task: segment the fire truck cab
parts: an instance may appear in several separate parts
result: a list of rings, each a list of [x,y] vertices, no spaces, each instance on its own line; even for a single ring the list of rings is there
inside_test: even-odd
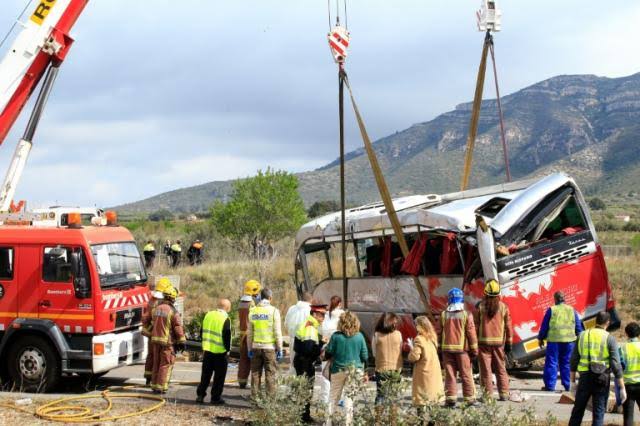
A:
[[[595,314],[606,309],[613,314],[613,326],[620,326],[603,256],[585,201],[576,183],[568,176],[558,173],[540,179],[516,182],[442,195],[417,195],[395,199],[393,203],[411,251],[405,260],[402,255],[383,204],[374,203],[346,211],[347,269],[347,289],[340,275],[340,212],[315,219],[302,227],[296,236],[297,254],[295,264],[298,295],[307,290],[326,304],[334,294],[343,297],[349,309],[359,315],[365,335],[372,338],[375,323],[382,312],[395,312],[402,320],[401,330],[405,338],[415,336],[414,317],[425,312],[412,276],[417,276],[431,304],[426,312],[436,316],[447,307],[447,292],[455,286],[463,289],[468,310],[473,312],[482,298],[485,279],[494,278],[501,284],[501,299],[510,309],[514,327],[513,365],[524,365],[544,355],[544,349],[538,346],[537,334],[546,309],[552,305],[554,291],[564,291],[567,302],[579,312],[586,326],[593,325]],[[488,225],[486,231],[476,224],[479,219]]]
[[[146,356],[146,344],[141,332],[141,320],[146,304],[150,297],[144,265],[133,238],[128,229],[118,226],[81,226],[79,213],[76,223],[66,227],[57,227],[25,225],[0,225],[0,357],[3,361],[0,367],[3,379],[12,381],[20,390],[45,391],[53,388],[63,375],[73,374],[92,375],[104,373],[116,367],[143,361]]]

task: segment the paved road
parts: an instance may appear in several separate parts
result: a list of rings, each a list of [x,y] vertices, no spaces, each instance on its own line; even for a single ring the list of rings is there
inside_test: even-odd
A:
[[[511,391],[518,390],[530,397],[528,401],[521,403],[502,403],[505,407],[510,406],[517,410],[526,406],[533,407],[539,416],[545,416],[549,411],[560,421],[568,421],[572,406],[558,403],[561,394],[539,391],[542,381],[541,372],[537,371],[517,373],[511,377]],[[64,395],[93,393],[105,388],[124,385],[144,385],[143,372],[143,365],[116,369],[99,379],[88,388],[85,383],[78,379],[67,379],[59,392]],[[171,388],[166,396],[172,404],[182,404],[195,405],[196,386],[200,376],[201,363],[187,362],[178,362],[174,368]],[[237,364],[232,363],[229,367],[224,395],[229,407],[239,409],[250,408],[248,397],[250,393],[248,389],[240,389],[236,382]],[[615,414],[606,414],[605,424],[622,424],[622,416]],[[288,364],[281,364],[283,372]],[[640,414],[636,410],[636,419],[640,419]],[[590,419],[590,411],[584,417]]]

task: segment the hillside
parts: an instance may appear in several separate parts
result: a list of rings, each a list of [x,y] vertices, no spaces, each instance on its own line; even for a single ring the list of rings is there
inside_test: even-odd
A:
[[[525,88],[503,98],[507,144],[514,178],[533,176],[561,170],[573,175],[588,193],[625,193],[640,183],[640,72],[627,77],[609,78],[587,75],[557,76]],[[458,188],[472,104],[466,102],[428,122],[416,124],[405,130],[378,140],[374,144],[393,195],[416,193],[436,193],[454,191]],[[496,100],[483,101],[471,181],[472,187],[501,182],[504,176]],[[222,199],[231,190],[231,182],[212,182],[201,185],[168,192],[140,201],[117,207],[122,212],[135,213],[148,212],[164,208],[177,212],[203,211],[216,199]],[[348,154],[346,167],[348,202],[353,203],[368,202],[379,198],[364,150],[360,149]],[[338,163],[335,161],[319,169],[299,174],[301,195],[307,205],[319,200],[338,199]]]

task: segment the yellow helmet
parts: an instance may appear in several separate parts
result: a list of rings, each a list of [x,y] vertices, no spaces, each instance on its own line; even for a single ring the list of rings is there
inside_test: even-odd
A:
[[[177,290],[172,286],[169,286],[163,291],[163,295],[167,298],[174,300],[177,298],[178,294]]]
[[[261,289],[261,284],[256,280],[248,280],[244,285],[244,294],[254,296],[258,295]]]
[[[164,293],[167,288],[172,286],[172,285],[171,281],[167,278],[165,277],[161,277],[155,284],[155,290],[161,293]]]
[[[485,295],[491,297],[495,297],[500,295],[500,287],[499,283],[495,280],[494,279],[490,279],[485,283],[484,292]]]

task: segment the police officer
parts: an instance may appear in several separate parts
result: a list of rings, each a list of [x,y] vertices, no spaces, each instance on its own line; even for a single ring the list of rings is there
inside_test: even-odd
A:
[[[246,388],[250,371],[250,361],[248,354],[247,336],[249,316],[249,310],[254,307],[259,298],[259,294],[261,289],[261,284],[255,280],[248,280],[244,285],[244,290],[238,306],[238,313],[240,337],[240,357],[237,374],[239,387],[242,389]]]
[[[151,240],[149,240],[145,246],[143,248],[143,254],[145,261],[145,267],[150,270],[153,266],[155,260],[156,254],[155,246]]]
[[[145,365],[144,376],[146,380],[146,386],[150,385],[151,381],[153,364],[154,359],[153,356],[151,335],[152,337],[152,318],[155,309],[164,298],[163,294],[171,285],[170,279],[163,277],[156,282],[154,289],[151,293],[152,298],[149,301],[147,306],[144,311],[142,318],[142,335],[147,337],[147,357],[145,361]]]
[[[306,319],[299,327],[295,334],[294,345],[295,355],[293,363],[297,376],[306,375],[309,381],[310,391],[312,395],[315,375],[315,365],[319,358],[321,351],[321,343],[318,330],[320,325],[323,321],[326,313],[326,305],[310,305],[310,313]],[[302,418],[303,422],[314,422],[310,415],[310,400],[306,402],[304,414]]]
[[[621,352],[622,357],[621,362],[624,367],[624,382],[627,398],[623,405],[624,421],[624,426],[630,426],[634,424],[634,405],[637,404],[640,408],[640,325],[635,322],[630,322],[625,328],[625,333],[629,339],[626,343],[622,345]]]
[[[588,401],[592,398],[592,424],[596,426],[602,426],[608,398],[610,385],[610,374],[613,373],[620,388],[621,402],[624,403],[626,399],[626,393],[623,380],[623,373],[620,362],[618,347],[614,337],[606,331],[610,320],[608,312],[599,312],[596,317],[596,326],[581,333],[578,339],[578,344],[574,348],[570,362],[570,372],[571,386],[575,388],[575,380],[576,370],[580,373],[579,383],[576,390],[574,405],[569,422],[569,426],[577,426],[581,424]]]
[[[249,324],[247,337],[248,355],[251,360],[251,374],[252,380],[251,384],[252,396],[255,400],[260,390],[262,373],[264,369],[267,395],[274,395],[276,388],[275,381],[277,370],[277,362],[281,360],[283,356],[282,347],[283,349],[280,313],[275,307],[271,305],[272,293],[270,289],[265,288],[261,292],[261,301],[249,311]]]
[[[181,259],[182,251],[181,242],[182,241],[178,240],[173,244],[171,246],[171,257],[172,261],[171,266],[176,268],[179,264]]]
[[[560,371],[561,381],[566,391],[570,391],[570,359],[576,338],[584,329],[577,313],[574,308],[566,304],[564,294],[559,291],[554,294],[555,305],[547,309],[538,334],[538,339],[540,347],[544,346],[544,342],[546,338],[547,344],[543,374],[544,385],[541,390],[550,391],[555,391],[558,371]]]
[[[223,405],[225,402],[221,397],[223,390],[228,364],[227,356],[231,346],[231,333],[230,322],[228,314],[231,309],[231,302],[227,299],[220,299],[218,302],[218,309],[207,313],[204,318],[202,328],[202,348],[204,353],[200,383],[197,389],[197,403],[203,403],[206,395],[206,390],[211,380],[212,375],[215,375],[211,389],[211,404],[216,405]]]

